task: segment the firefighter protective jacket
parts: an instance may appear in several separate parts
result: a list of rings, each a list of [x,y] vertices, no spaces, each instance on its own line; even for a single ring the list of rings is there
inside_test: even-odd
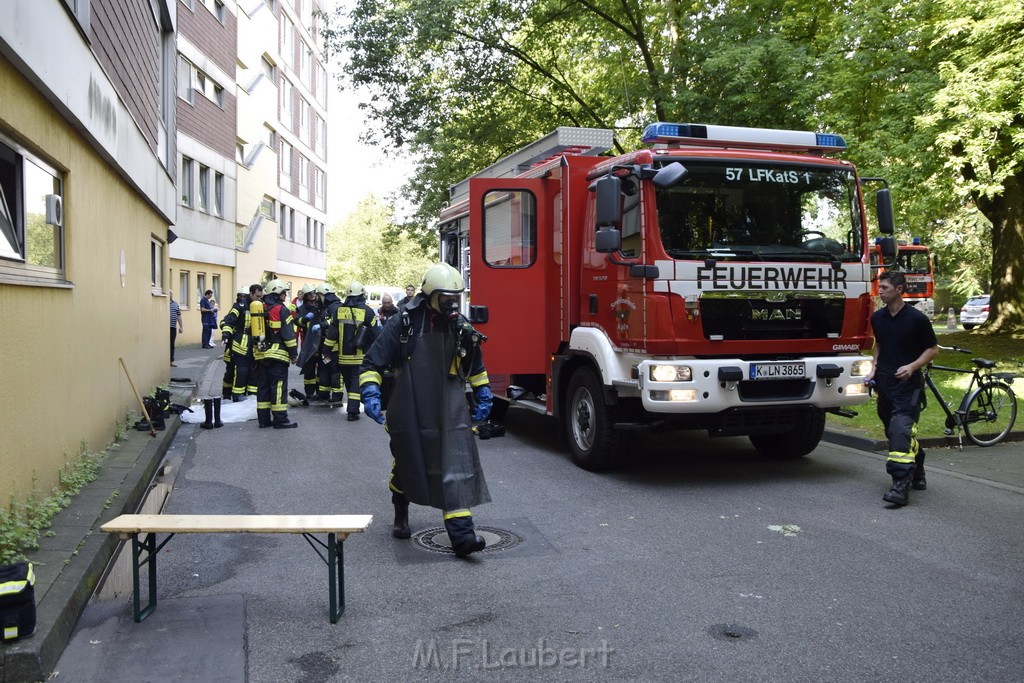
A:
[[[295,335],[294,324],[290,309],[280,301],[277,295],[266,295],[264,299],[266,323],[266,338],[262,348],[257,348],[254,355],[257,360],[274,360],[290,364],[297,356],[297,343]]]

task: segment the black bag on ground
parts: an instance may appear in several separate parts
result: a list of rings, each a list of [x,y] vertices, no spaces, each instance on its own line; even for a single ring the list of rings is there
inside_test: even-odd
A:
[[[0,565],[0,630],[3,642],[27,637],[34,633],[36,622],[36,608],[34,592],[35,577],[31,563],[23,562],[9,565]]]

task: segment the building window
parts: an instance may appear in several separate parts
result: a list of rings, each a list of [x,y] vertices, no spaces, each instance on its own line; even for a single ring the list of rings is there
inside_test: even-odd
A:
[[[181,0],[182,4],[183,4],[190,9],[194,11],[194,0]]]
[[[290,238],[294,243],[295,237],[296,213],[294,208],[288,209],[289,215],[289,220]]]
[[[306,232],[305,243],[308,247],[312,245],[313,235],[313,226],[314,224],[311,218],[307,217],[306,220]]]
[[[302,98],[298,97],[299,115],[299,137],[302,142],[312,147],[310,136],[310,128],[311,106]]]
[[[283,239],[287,234],[287,228],[288,208],[282,204],[281,207],[281,217],[279,223],[279,237]]]
[[[294,59],[295,41],[295,31],[293,23],[286,16],[282,15],[280,27],[281,34],[280,38],[281,48],[281,57],[283,62],[289,65],[293,63]]]
[[[325,175],[324,171],[318,168],[314,168],[314,192],[315,198],[314,205],[321,210],[325,210]]]
[[[276,202],[272,197],[264,196],[260,206],[260,213],[264,216],[272,220],[276,220]]]
[[[225,8],[223,0],[202,0],[204,5],[218,20],[221,24],[225,24]]]
[[[292,163],[293,149],[291,145],[283,141],[281,142],[280,165],[280,169],[281,175],[280,186],[291,192],[292,184]]]
[[[237,163],[244,165],[246,161],[246,146],[244,142],[240,140],[236,140],[236,159]]]
[[[210,168],[200,164],[199,167],[199,189],[197,197],[197,209],[205,212],[209,212],[209,196]]]
[[[312,90],[311,57],[310,49],[306,46],[304,42],[300,42],[299,47],[299,66],[298,73],[300,81],[307,86],[308,89]]]
[[[299,154],[299,176],[298,180],[299,188],[299,197],[305,201],[309,201],[309,185],[310,167],[309,160]]]
[[[178,297],[177,301],[182,309],[189,309],[190,294],[189,283],[190,280],[189,275],[190,275],[189,271],[179,271],[179,282]]]
[[[163,242],[155,237],[151,237],[151,287],[155,290],[163,290],[163,282],[162,278],[163,270]]]
[[[281,120],[289,130],[294,130],[294,86],[286,79],[282,79],[280,88],[281,96]]]
[[[265,133],[266,141],[266,145],[272,149],[277,149],[277,133],[270,125],[264,124]]]
[[[17,265],[0,262],[0,272],[11,272],[10,264],[19,275],[24,275],[26,271],[49,279],[63,277],[63,223],[62,179],[58,173],[20,147],[6,143],[6,138],[0,138],[0,259],[14,261]]]
[[[270,82],[276,82],[276,68],[272,61],[266,56],[261,57],[261,65],[264,75],[272,81]]]
[[[205,296],[206,286],[206,277],[205,273],[197,273],[196,280],[196,291],[197,307],[199,304],[201,298]]]
[[[194,162],[189,157],[182,156],[181,174],[179,184],[181,189],[182,205],[190,207],[194,207],[193,170]]]
[[[178,97],[194,105],[192,74],[194,70],[194,66],[190,62],[179,54],[178,63],[177,91]]]
[[[214,274],[212,277],[212,284],[211,288],[213,291],[213,297],[217,300],[219,305],[220,297],[220,275]]]
[[[219,107],[223,108],[224,104],[224,88],[218,85],[214,84],[213,89],[213,94],[212,99]]]
[[[214,213],[218,216],[224,216],[224,175],[220,173],[215,173],[214,182]]]

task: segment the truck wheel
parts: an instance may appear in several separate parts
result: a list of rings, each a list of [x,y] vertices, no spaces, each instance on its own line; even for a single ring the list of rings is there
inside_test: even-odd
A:
[[[606,404],[602,386],[593,371],[588,368],[581,368],[574,373],[569,383],[565,416],[565,422],[573,460],[579,467],[591,471],[605,470],[613,466],[623,444],[622,433],[611,428],[615,418],[615,408]]]
[[[808,414],[808,421],[797,426],[785,432],[774,434],[750,435],[749,440],[758,452],[765,456],[778,459],[794,459],[802,457],[812,452],[819,444],[823,434],[825,425],[825,412],[818,408],[811,408]]]

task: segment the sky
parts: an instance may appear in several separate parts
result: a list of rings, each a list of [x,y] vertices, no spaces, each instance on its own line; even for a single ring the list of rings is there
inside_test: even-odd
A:
[[[328,151],[327,201],[328,227],[334,226],[345,219],[362,199],[372,193],[382,200],[397,191],[413,173],[413,163],[402,154],[364,145],[359,142],[359,136],[367,125],[358,107],[361,95],[350,90],[337,91],[337,74],[340,70],[335,59],[328,66],[330,76],[327,125]],[[335,4],[348,4],[351,0],[327,0],[328,9]]]

